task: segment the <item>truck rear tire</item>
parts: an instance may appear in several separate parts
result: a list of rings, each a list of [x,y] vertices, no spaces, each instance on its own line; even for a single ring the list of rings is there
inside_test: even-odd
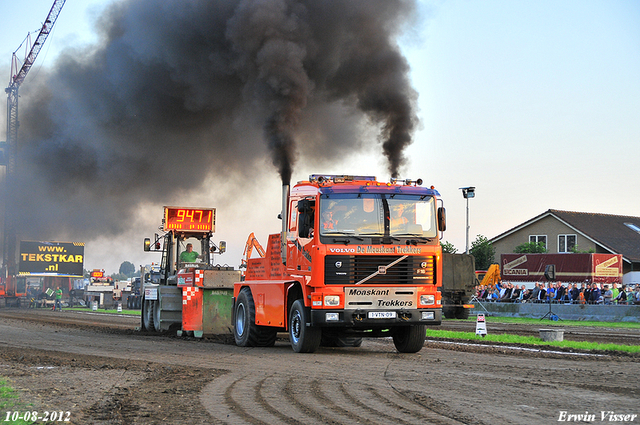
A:
[[[249,288],[243,288],[238,295],[234,308],[234,338],[237,345],[244,347],[271,346],[275,344],[277,333],[275,329],[267,327],[259,326],[255,324],[255,306],[252,294]]]
[[[443,305],[442,309],[442,313],[445,318],[448,319],[454,319],[456,316],[455,311],[455,307],[451,306]]]
[[[423,348],[426,337],[426,325],[416,325],[412,326],[396,327],[393,333],[393,342],[398,352],[405,353],[414,353],[418,352]]]
[[[322,332],[321,328],[307,326],[309,320],[303,301],[299,299],[292,304],[289,316],[289,333],[291,346],[296,353],[311,353],[316,351],[321,342]]]
[[[462,307],[456,307],[455,316],[456,319],[468,319],[469,317],[469,309]]]
[[[150,302],[153,304],[153,329],[157,332],[161,332],[160,321],[160,309],[159,300],[155,300]]]
[[[144,300],[142,316],[143,320],[143,326],[146,331],[154,331],[154,301]]]

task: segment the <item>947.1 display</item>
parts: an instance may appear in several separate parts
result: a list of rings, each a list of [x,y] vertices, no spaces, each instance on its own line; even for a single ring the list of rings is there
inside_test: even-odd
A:
[[[69,422],[71,414],[69,411],[46,411],[42,412],[34,411],[28,411],[23,413],[18,411],[7,411],[5,416],[2,422],[15,422],[19,420],[22,420],[26,422]]]

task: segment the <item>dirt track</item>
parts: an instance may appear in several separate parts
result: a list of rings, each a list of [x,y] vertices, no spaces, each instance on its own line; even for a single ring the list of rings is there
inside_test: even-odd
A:
[[[634,356],[584,355],[573,353],[525,351],[518,347],[462,345],[430,340],[419,354],[397,354],[390,340],[365,340],[361,348],[321,348],[317,353],[306,355],[294,354],[285,338],[278,341],[274,348],[242,348],[213,341],[145,335],[133,331],[139,319],[76,313],[1,309],[0,314],[0,375],[10,378],[14,387],[22,390],[24,399],[35,403],[29,410],[69,411],[70,423],[121,424],[190,423],[311,424],[334,423],[393,424],[397,423],[470,424],[547,424],[557,422],[561,414],[595,414],[599,423],[602,410],[640,415],[640,357]],[[574,330],[581,338],[595,331],[589,327]],[[626,338],[638,338],[639,331],[619,331]],[[445,323],[445,327],[474,326],[453,321]],[[489,333],[501,326],[489,324]],[[517,330],[523,332],[537,332],[535,328]],[[599,329],[595,333],[607,335],[607,330]],[[612,332],[611,343],[619,340]]]

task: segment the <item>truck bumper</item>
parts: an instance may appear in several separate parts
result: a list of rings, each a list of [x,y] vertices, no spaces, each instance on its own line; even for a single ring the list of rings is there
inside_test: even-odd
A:
[[[329,309],[315,310],[311,309],[311,322],[312,326],[332,327],[348,327],[356,329],[368,329],[395,326],[424,325],[430,325],[435,326],[441,324],[442,313],[442,309],[415,309],[393,310],[385,310],[385,312],[395,311],[395,318],[370,318],[369,314],[372,310],[327,310]]]

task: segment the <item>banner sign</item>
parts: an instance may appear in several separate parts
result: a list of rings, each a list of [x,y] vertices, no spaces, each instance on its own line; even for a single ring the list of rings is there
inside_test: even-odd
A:
[[[74,242],[53,242],[31,241],[20,241],[20,247],[19,270],[20,275],[62,276],[75,277],[83,277],[84,243]]]
[[[623,269],[622,260],[622,255],[608,254],[573,253],[565,253],[561,254],[501,254],[502,280],[515,282],[524,281],[546,281],[544,276],[545,266],[553,264],[556,268],[556,280],[570,282],[586,282],[605,283],[622,282]]]

